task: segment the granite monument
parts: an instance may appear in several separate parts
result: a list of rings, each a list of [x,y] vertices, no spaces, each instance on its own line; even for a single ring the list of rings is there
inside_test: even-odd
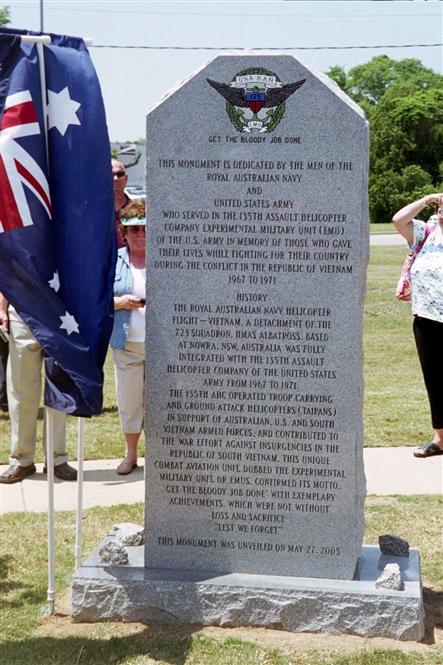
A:
[[[367,180],[369,131],[363,113],[329,81],[314,74],[291,56],[217,57],[149,114],[147,122],[148,244],[147,410],[146,509],[146,566],[280,575],[352,579],[362,545],[364,481],[362,463],[362,319],[368,246]]]

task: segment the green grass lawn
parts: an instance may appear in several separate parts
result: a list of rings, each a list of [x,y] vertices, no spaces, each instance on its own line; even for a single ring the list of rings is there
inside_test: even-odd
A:
[[[428,403],[412,336],[412,320],[409,304],[396,301],[393,294],[405,253],[404,247],[372,247],[368,273],[368,284],[365,311],[364,346],[365,406],[365,446],[380,446],[417,445],[430,439],[430,419]],[[102,415],[86,421],[85,430],[85,459],[116,458],[122,456],[123,446],[116,405],[112,359],[108,354],[105,370],[105,396],[104,411]],[[6,463],[8,452],[9,426],[8,417],[0,413],[0,460]],[[68,418],[68,448],[71,458],[76,458],[77,419]],[[40,418],[39,426],[38,461],[42,461],[41,438],[42,422]],[[142,441],[139,453],[144,453]]]
[[[442,636],[434,645],[435,624],[443,625],[441,596],[443,592],[443,568],[441,564],[441,499],[435,496],[407,497],[368,497],[365,510],[366,524],[365,543],[376,543],[380,533],[396,533],[420,548],[427,615],[426,644],[407,646],[354,638],[357,645],[348,651],[338,637],[334,642],[319,640],[311,647],[295,648],[276,637],[272,644],[263,638],[264,630],[253,640],[231,636],[226,639],[220,630],[215,637],[195,627],[171,628],[110,623],[87,625],[71,624],[63,612],[51,619],[42,619],[42,612],[46,606],[47,571],[46,515],[13,513],[2,516],[0,524],[0,662],[5,665],[347,665],[443,665]],[[405,251],[400,247],[372,247],[365,312],[365,445],[410,445],[424,442],[429,437],[429,410],[412,338],[410,306],[394,300],[393,292]],[[105,406],[103,415],[87,421],[85,429],[85,456],[90,459],[120,457],[123,447],[115,400],[112,361],[108,356],[105,371]],[[84,552],[89,552],[117,521],[143,522],[143,506],[137,504],[104,508],[99,507],[85,511],[83,523]],[[69,583],[74,564],[74,513],[57,513],[57,607]],[[7,417],[0,415],[1,461],[7,460],[9,432]],[[75,458],[77,420],[68,418],[68,446],[71,457]],[[41,419],[39,425],[41,450]]]
[[[368,497],[366,505],[366,522],[365,543],[376,543],[380,534],[394,531],[414,545],[420,545],[427,614],[426,644],[398,643],[390,640],[383,642],[353,638],[352,653],[347,653],[345,638],[329,638],[320,635],[315,644],[321,646],[321,651],[302,646],[296,651],[289,642],[283,649],[277,635],[274,646],[270,646],[264,631],[259,632],[255,643],[234,637],[214,639],[195,627],[175,628],[110,623],[96,624],[71,624],[61,611],[55,618],[41,619],[46,603],[47,574],[46,563],[46,515],[13,513],[3,516],[0,525],[0,646],[1,662],[5,665],[176,665],[435,665],[442,662],[443,652],[433,640],[438,594],[443,588],[441,557],[441,499],[435,496],[407,497]],[[114,523],[122,521],[143,522],[143,504],[85,510],[83,525],[84,551],[89,552],[105,535]],[[63,592],[68,586],[74,563],[74,512],[60,512],[56,516],[57,560],[56,584],[58,594],[57,609],[62,603]]]
[[[412,445],[420,444],[430,439],[430,418],[429,407],[412,333],[412,320],[410,304],[397,301],[393,294],[405,254],[405,248],[401,247],[372,247],[369,268],[364,327],[365,429],[365,446]]]
[[[373,234],[389,234],[396,233],[394,226],[391,222],[387,223],[374,223],[370,224],[370,233]]]

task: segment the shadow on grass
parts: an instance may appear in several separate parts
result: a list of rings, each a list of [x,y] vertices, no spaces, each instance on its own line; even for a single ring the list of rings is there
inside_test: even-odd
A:
[[[163,634],[154,626],[149,626],[139,633],[126,636],[113,637],[105,639],[81,636],[71,636],[58,638],[43,636],[14,641],[4,641],[1,648],[2,654],[2,662],[8,665],[22,665],[27,662],[36,665],[65,665],[70,662],[79,665],[100,665],[107,664],[118,665],[125,662],[129,657],[146,656],[153,660],[172,665],[183,665],[186,661],[192,641],[192,634],[199,629],[186,627],[186,630],[177,630],[175,635],[171,635],[171,627]]]
[[[113,405],[111,406],[107,406],[103,407],[102,412],[102,414],[116,414],[118,413],[118,409],[117,405]]]
[[[15,607],[22,604],[22,600],[17,603],[8,603],[2,596],[18,589],[23,589],[25,585],[19,582],[8,580],[8,575],[9,569],[13,564],[13,557],[10,555],[0,556],[0,592],[1,598],[0,603],[2,607]]]
[[[119,484],[136,482],[142,480],[143,480],[144,464],[140,465],[129,474],[122,477],[117,474],[115,469],[94,469],[84,471],[84,480],[92,482],[100,482],[114,485]]]
[[[425,635],[422,642],[426,644],[435,644],[435,638],[434,629],[437,627],[443,628],[443,593],[423,586],[423,599],[425,614]]]
[[[19,609],[26,605],[37,605],[43,603],[45,597],[44,590],[34,585],[15,580],[8,579],[9,571],[14,565],[14,557],[11,555],[0,556],[0,605],[3,610],[8,609]],[[13,592],[14,599],[8,599],[5,597]]]

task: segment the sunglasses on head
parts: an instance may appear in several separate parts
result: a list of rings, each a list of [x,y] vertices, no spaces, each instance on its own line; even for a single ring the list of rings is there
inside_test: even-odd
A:
[[[113,177],[121,178],[125,176],[126,175],[125,171],[115,171],[117,172],[113,172]]]

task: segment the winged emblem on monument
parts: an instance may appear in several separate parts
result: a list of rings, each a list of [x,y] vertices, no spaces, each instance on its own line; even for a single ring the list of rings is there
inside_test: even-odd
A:
[[[226,100],[226,110],[232,123],[238,131],[243,132],[259,131],[260,132],[272,132],[284,116],[286,100],[305,83],[306,79],[302,79],[292,83],[283,84],[275,73],[259,68],[251,68],[236,75],[229,84],[216,81],[208,78],[207,82],[213,88]]]

